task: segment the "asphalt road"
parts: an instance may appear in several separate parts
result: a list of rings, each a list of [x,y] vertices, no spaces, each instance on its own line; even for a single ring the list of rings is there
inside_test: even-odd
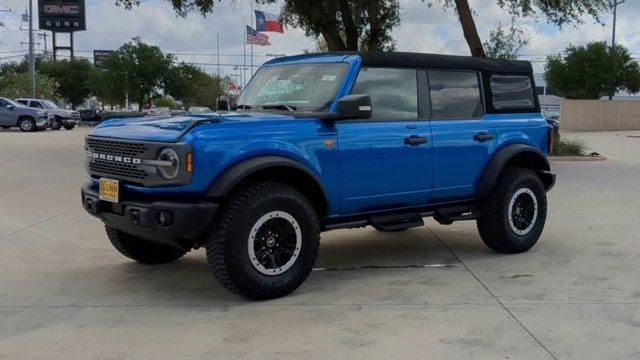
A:
[[[0,348],[0,359],[131,359],[302,358],[559,359],[640,359],[640,146],[640,133],[574,133],[611,160],[596,162],[554,162],[558,183],[549,195],[549,214],[547,226],[538,245],[524,255],[498,255],[484,247],[472,221],[441,226],[428,219],[427,226],[400,233],[379,233],[371,229],[326,232],[322,237],[318,268],[298,291],[287,297],[267,302],[250,302],[224,291],[209,272],[203,251],[194,251],[174,264],[147,267],[128,260],[111,248],[101,223],[81,210],[79,188],[86,178],[83,166],[83,137],[87,130],[28,133],[0,130]]]

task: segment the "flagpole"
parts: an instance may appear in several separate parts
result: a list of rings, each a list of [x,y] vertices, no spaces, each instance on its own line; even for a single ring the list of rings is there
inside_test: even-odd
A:
[[[253,1],[250,1],[251,19],[251,23],[253,28],[257,30],[257,26],[254,25],[254,16]],[[253,44],[250,44],[250,51],[251,55],[250,66],[251,67],[250,71],[250,75],[252,78],[253,74]]]
[[[216,34],[217,54],[217,67],[218,87],[218,98],[217,100],[219,101],[221,97],[221,87],[220,68],[220,60],[219,41],[219,33]],[[217,108],[218,104],[216,104]]]
[[[246,85],[246,40],[247,36],[246,27],[246,19],[243,23],[244,25],[243,30],[244,28],[243,52],[243,65],[242,82],[242,86],[243,90]]]

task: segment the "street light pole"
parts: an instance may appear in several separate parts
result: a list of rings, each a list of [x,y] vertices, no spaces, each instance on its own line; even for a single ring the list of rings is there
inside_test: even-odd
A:
[[[615,54],[616,36],[616,32],[617,10],[617,6],[625,2],[625,0],[617,0],[614,2],[613,15],[612,37],[611,48],[613,56]],[[615,92],[613,88],[609,90],[609,100],[612,100]]]
[[[29,0],[29,67],[30,89],[30,94],[31,98],[35,98],[35,70],[34,47],[33,20],[33,0]]]

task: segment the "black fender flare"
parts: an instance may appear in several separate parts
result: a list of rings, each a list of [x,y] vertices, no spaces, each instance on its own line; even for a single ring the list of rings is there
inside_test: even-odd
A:
[[[248,159],[234,165],[228,169],[214,181],[207,191],[206,196],[212,198],[218,198],[226,195],[238,184],[252,174],[258,171],[272,167],[286,167],[301,171],[310,177],[316,183],[322,194],[326,202],[328,198],[325,190],[316,174],[305,166],[294,160],[286,157],[273,155],[266,155]]]
[[[526,153],[535,159],[535,168],[539,173],[546,189],[550,190],[553,186],[555,182],[555,174],[550,172],[550,165],[546,155],[539,150],[531,146],[523,144],[511,144],[499,150],[493,157],[486,168],[479,183],[476,194],[477,198],[481,198],[489,194],[502,170],[507,163],[516,156]]]

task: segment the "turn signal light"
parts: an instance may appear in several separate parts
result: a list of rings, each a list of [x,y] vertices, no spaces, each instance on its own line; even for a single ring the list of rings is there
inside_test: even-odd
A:
[[[193,154],[194,153],[190,152],[187,154],[186,169],[188,173],[192,173],[193,171]]]

